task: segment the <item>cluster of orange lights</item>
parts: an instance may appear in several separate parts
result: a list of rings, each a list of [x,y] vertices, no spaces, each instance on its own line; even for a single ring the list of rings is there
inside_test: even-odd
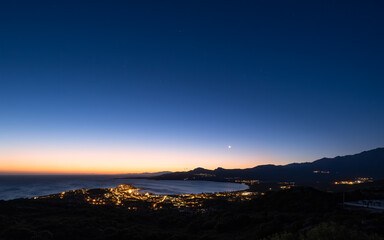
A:
[[[368,182],[373,182],[373,179],[372,178],[368,178],[360,177],[355,180],[349,181],[335,181],[334,184],[339,185],[339,184],[344,185],[349,185],[360,184]]]
[[[327,171],[321,170],[322,171],[318,170],[314,170],[316,171],[313,171],[313,173],[318,174],[329,174],[330,172],[331,171]]]
[[[77,201],[80,203],[87,203],[93,205],[111,205],[123,207],[129,210],[136,210],[139,208],[149,208],[155,210],[159,210],[165,208],[175,208],[180,210],[189,209],[193,209],[203,211],[205,211],[204,204],[206,200],[213,199],[225,199],[228,201],[247,201],[259,195],[257,192],[250,192],[242,191],[234,192],[212,193],[193,194],[173,195],[157,195],[149,193],[142,193],[136,188],[130,185],[119,185],[118,187],[105,189],[93,189],[89,190],[85,189],[71,191],[40,197],[36,197],[33,199],[60,199],[69,200],[72,202]]]
[[[235,180],[236,183],[240,183],[249,185],[258,184],[261,182],[258,180]]]

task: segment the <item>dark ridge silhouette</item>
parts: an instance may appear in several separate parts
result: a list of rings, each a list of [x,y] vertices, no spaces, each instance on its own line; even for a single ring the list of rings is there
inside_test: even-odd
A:
[[[112,205],[100,206],[85,204],[75,204],[69,199],[56,200],[43,198],[35,200],[29,199],[22,199],[7,201],[0,201],[0,239],[8,240],[23,239],[45,239],[49,240],[86,239],[105,240],[113,239],[160,240],[164,239],[203,240],[217,239],[228,240],[236,239],[279,240],[292,240],[337,239],[360,240],[364,239],[377,240],[384,240],[384,218],[382,213],[371,213],[367,211],[351,211],[343,208],[341,204],[342,198],[342,193],[331,193],[319,191],[309,187],[297,187],[292,189],[282,191],[270,192],[249,201],[229,201],[224,198],[220,200],[207,199],[204,205],[209,210],[204,213],[184,212],[166,208],[157,211],[140,208],[134,211]],[[361,199],[367,199],[364,192],[347,193],[345,198],[357,197]]]
[[[171,180],[181,180],[185,179],[192,180],[231,181],[238,179],[246,180],[255,179],[263,181],[294,181],[298,183],[304,184],[335,181],[340,180],[351,180],[360,177],[368,177],[376,179],[384,179],[384,148],[378,148],[376,149],[362,152],[354,155],[340,156],[333,158],[323,158],[312,162],[298,163],[294,163],[286,165],[262,165],[246,169],[228,169],[218,168],[214,170],[210,170],[202,168],[197,168],[187,172],[177,172],[165,174],[153,177],[152,179]]]
[[[160,172],[152,172],[136,173],[132,173],[118,174],[114,175],[119,178],[138,178],[149,177],[153,177],[165,174],[172,173],[171,171],[162,171]]]

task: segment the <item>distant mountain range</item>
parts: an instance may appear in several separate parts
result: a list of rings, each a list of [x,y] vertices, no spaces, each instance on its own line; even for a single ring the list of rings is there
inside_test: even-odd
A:
[[[173,173],[170,171],[162,171],[160,172],[156,172],[150,173],[146,172],[142,173],[133,173],[119,174],[115,175],[116,177],[123,178],[146,178],[153,177],[166,174]]]
[[[354,155],[340,156],[333,158],[323,158],[313,162],[299,163],[294,163],[286,165],[261,165],[253,168],[241,169],[228,169],[218,168],[214,170],[210,170],[202,168],[197,168],[193,170],[185,172],[173,172],[151,177],[152,179],[167,180],[200,180],[223,181],[234,181],[238,179],[245,180],[258,180],[266,182],[286,181],[290,182],[292,181],[303,184],[345,180],[352,180],[360,177],[378,179],[384,179],[384,148],[379,148],[363,152]]]

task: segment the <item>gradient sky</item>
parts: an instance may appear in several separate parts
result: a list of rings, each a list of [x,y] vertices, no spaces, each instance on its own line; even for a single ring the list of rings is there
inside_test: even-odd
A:
[[[245,168],[267,163],[282,164],[293,162],[312,161],[322,157],[349,154],[384,146],[384,3],[380,1],[196,1],[16,1],[0,2],[0,173],[118,173],[169,170],[188,170],[197,167]]]

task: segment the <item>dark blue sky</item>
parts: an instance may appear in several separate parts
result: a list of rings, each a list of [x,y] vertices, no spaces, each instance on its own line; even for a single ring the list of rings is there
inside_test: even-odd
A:
[[[384,145],[384,75],[383,71],[384,41],[384,4],[380,1],[269,1],[10,1],[0,3],[0,162],[9,161],[10,149],[38,148],[42,151],[49,149],[62,148],[72,151],[75,146],[96,147],[110,153],[114,146],[166,150],[171,155],[178,151],[185,152],[186,158],[177,156],[186,167],[194,167],[187,156],[191,151],[203,158],[204,154],[217,157],[206,161],[206,166],[251,166],[267,162],[282,163],[294,161],[310,161],[320,157],[359,152]],[[223,155],[228,154],[227,145],[232,145],[231,158],[221,161]],[[160,160],[152,159],[165,169],[170,168]],[[126,162],[135,162],[134,157]]]

